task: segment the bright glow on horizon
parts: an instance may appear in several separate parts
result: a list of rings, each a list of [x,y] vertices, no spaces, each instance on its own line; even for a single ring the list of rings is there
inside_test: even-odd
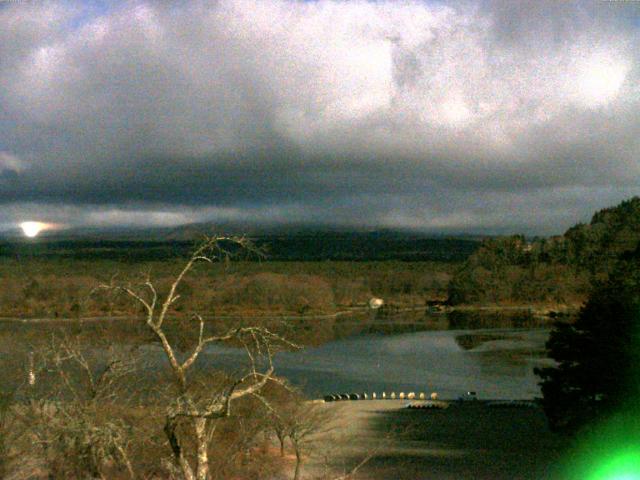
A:
[[[20,227],[23,231],[24,235],[30,238],[34,238],[43,230],[48,228],[50,224],[34,221],[28,221],[20,224]]]

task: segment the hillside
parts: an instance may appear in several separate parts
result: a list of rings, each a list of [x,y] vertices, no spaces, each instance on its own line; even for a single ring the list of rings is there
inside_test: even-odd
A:
[[[533,303],[577,305],[583,301],[594,278],[602,278],[607,276],[621,254],[634,250],[640,242],[640,197],[634,197],[614,207],[604,209],[594,214],[589,224],[578,224],[570,228],[561,236],[533,240],[529,243],[523,235],[486,239],[456,273],[449,286],[450,301],[454,304],[502,304]]]

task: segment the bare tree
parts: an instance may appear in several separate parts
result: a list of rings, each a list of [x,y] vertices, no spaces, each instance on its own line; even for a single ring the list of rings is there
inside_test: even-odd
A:
[[[123,379],[130,376],[136,371],[138,362],[136,354],[125,347],[119,347],[107,340],[103,342],[101,346],[104,351],[104,361],[99,361],[94,354],[89,353],[90,348],[82,335],[70,335],[61,331],[51,336],[48,345],[42,350],[41,354],[44,358],[44,365],[61,380],[60,384],[66,392],[58,392],[58,397],[70,396],[77,403],[96,403],[117,398],[120,403],[123,398],[118,392],[123,386]]]
[[[335,437],[337,427],[336,422],[340,417],[333,408],[328,408],[324,405],[307,400],[298,392],[294,389],[285,385],[288,391],[286,397],[276,401],[263,401],[269,410],[271,427],[279,441],[281,454],[284,455],[285,442],[288,438],[296,458],[292,480],[300,480],[302,476],[302,466],[311,457],[324,457],[325,474],[317,474],[313,478],[324,478],[332,480],[347,480],[355,477],[358,471],[375,456],[381,444],[370,450],[361,458],[357,464],[341,473],[336,473],[335,467],[330,465],[329,458],[336,458],[340,454],[335,451],[336,445],[344,441]],[[388,440],[388,436],[382,440]]]
[[[244,397],[257,394],[267,383],[278,380],[274,377],[273,354],[280,349],[296,346],[264,327],[248,326],[233,328],[222,334],[210,335],[205,333],[205,321],[199,313],[192,314],[197,338],[187,353],[180,352],[175,341],[171,341],[167,333],[167,321],[170,310],[180,298],[178,291],[182,281],[196,263],[203,262],[211,263],[229,257],[231,246],[245,250],[252,250],[252,245],[245,238],[233,237],[213,237],[207,239],[196,249],[178,274],[165,295],[161,296],[149,277],[139,286],[120,286],[106,285],[102,288],[122,290],[144,308],[146,326],[160,343],[171,372],[176,392],[166,412],[164,430],[175,461],[184,480],[206,480],[210,479],[209,466],[209,449],[216,421],[230,415],[234,401]],[[248,365],[237,375],[228,377],[212,391],[204,391],[189,373],[206,346],[215,343],[228,343],[245,349]]]
[[[287,425],[286,431],[291,443],[296,457],[296,461],[293,480],[299,480],[304,459],[304,457],[312,447],[315,436],[322,432],[326,432],[330,415],[328,410],[320,408],[320,406],[309,402],[299,403],[294,404],[294,408],[290,415],[286,421]]]
[[[29,404],[14,411],[40,448],[42,455],[49,468],[50,474],[55,477],[74,475],[78,478],[107,478],[106,470],[122,467],[131,479],[135,477],[128,450],[132,437],[130,426],[122,420],[111,415],[110,407],[124,403],[125,398],[120,389],[129,383],[126,379],[135,372],[136,363],[134,358],[116,346],[106,343],[105,360],[99,361],[87,345],[82,335],[71,335],[62,332],[51,336],[48,342],[39,349],[37,370],[31,361],[29,367]]]
[[[283,382],[269,392],[268,396],[259,395],[268,413],[268,422],[272,431],[278,440],[280,449],[280,455],[284,457],[286,440],[290,442],[296,460],[295,464],[293,480],[300,480],[303,462],[308,455],[315,447],[316,442],[321,439],[326,441],[326,435],[333,430],[333,422],[335,418],[335,413],[333,409],[328,409],[323,405],[307,400],[302,393],[287,383]]]

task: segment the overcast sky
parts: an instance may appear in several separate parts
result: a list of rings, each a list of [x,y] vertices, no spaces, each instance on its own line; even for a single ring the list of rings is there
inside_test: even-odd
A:
[[[529,2],[299,1],[52,2],[24,0],[0,3],[0,227],[5,229],[27,219],[69,225],[175,225],[196,221],[305,222],[363,226],[405,227],[433,231],[557,234],[600,209],[640,192],[640,1]]]

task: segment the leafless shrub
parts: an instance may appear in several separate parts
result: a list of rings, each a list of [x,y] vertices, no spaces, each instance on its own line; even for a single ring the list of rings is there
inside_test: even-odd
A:
[[[0,392],[0,478],[4,478],[7,472],[7,468],[9,461],[9,449],[8,440],[11,430],[11,418],[9,410],[12,403],[12,397],[6,392]]]
[[[130,478],[135,477],[129,454],[129,446],[134,436],[133,427],[113,412],[126,402],[124,391],[135,368],[135,359],[121,349],[110,345],[104,350],[99,352],[104,358],[99,360],[95,350],[91,352],[81,335],[70,335],[61,332],[50,337],[45,345],[41,345],[36,366],[31,362],[29,374],[29,384],[22,394],[23,400],[12,408],[12,415],[21,425],[19,430],[24,438],[18,448],[27,449],[26,440],[31,439],[28,454],[31,458],[41,458],[51,478],[104,478],[111,477],[120,471]]]

